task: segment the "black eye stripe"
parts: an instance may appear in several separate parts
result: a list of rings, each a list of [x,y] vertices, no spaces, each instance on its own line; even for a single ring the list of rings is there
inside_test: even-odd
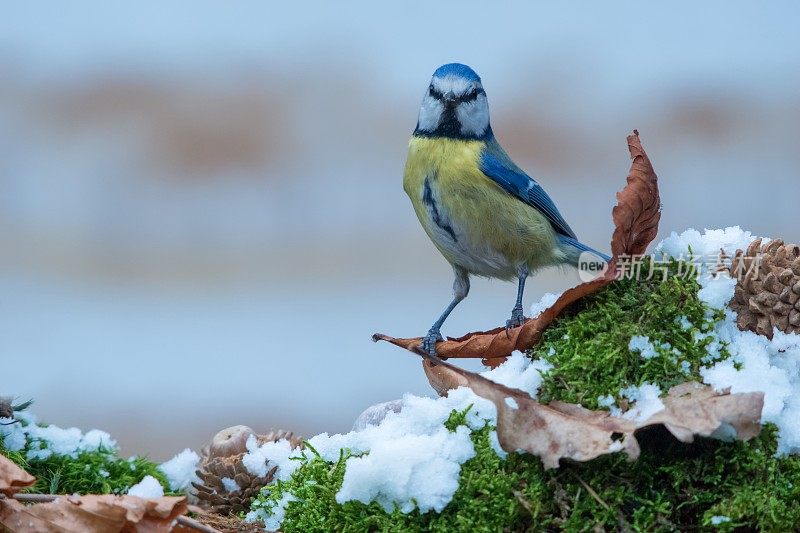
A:
[[[486,92],[481,88],[479,89],[474,89],[468,93],[460,96],[454,100],[458,103],[468,102],[473,101],[480,95]],[[444,97],[443,93],[435,89],[432,84],[429,88],[429,95],[434,98],[441,101]]]

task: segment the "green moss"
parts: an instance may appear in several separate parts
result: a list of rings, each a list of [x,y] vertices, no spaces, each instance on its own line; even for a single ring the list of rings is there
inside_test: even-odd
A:
[[[637,462],[630,463],[621,455],[606,456],[587,463],[565,463],[558,469],[545,471],[537,458],[514,453],[502,460],[492,448],[489,439],[490,426],[472,433],[476,456],[462,466],[460,486],[449,505],[441,513],[385,512],[376,502],[368,505],[357,502],[337,503],[334,496],[342,484],[348,453],[343,453],[338,461],[330,465],[313,452],[288,482],[275,482],[253,506],[269,509],[288,492],[298,499],[288,504],[281,528],[285,533],[335,531],[447,532],[452,531],[590,531],[596,528],[612,531],[626,528],[637,531],[681,531],[698,528],[725,530],[744,528],[768,531],[790,531],[800,520],[800,458],[775,458],[776,440],[774,427],[767,427],[761,436],[748,443],[727,443],[703,438],[688,446],[655,433]],[[713,516],[725,516],[731,520],[712,527]]]
[[[592,409],[599,409],[598,397],[610,395],[619,401],[619,389],[650,382],[664,389],[691,379],[700,380],[699,370],[703,366],[728,356],[725,347],[718,345],[712,332],[715,323],[723,317],[720,311],[712,312],[697,297],[698,285],[694,277],[678,275],[687,270],[688,266],[673,261],[668,267],[669,276],[662,282],[663,274],[655,269],[652,280],[645,280],[651,270],[645,266],[642,270],[642,280],[628,279],[621,280],[581,301],[545,331],[542,341],[531,353],[532,357],[542,359],[552,364],[554,369],[544,374],[538,398],[544,402],[558,400],[581,404]],[[629,349],[630,339],[636,335],[648,337],[656,350],[657,356],[647,359]]]
[[[19,451],[10,451],[5,449],[0,438],[0,453],[37,478],[36,484],[28,491],[39,493],[68,494],[88,494],[125,493],[127,489],[139,482],[146,476],[150,475],[157,479],[168,492],[169,485],[163,473],[157,469],[157,464],[142,457],[134,457],[129,460],[119,458],[114,449],[104,449],[82,452],[75,457],[53,454],[45,459],[26,459],[26,449]]]
[[[288,504],[281,530],[290,532],[341,531],[498,531],[729,531],[733,530],[792,531],[800,521],[800,456],[776,457],[777,430],[767,425],[758,437],[746,443],[699,439],[691,446],[678,442],[659,427],[638,434],[643,453],[634,463],[621,454],[607,455],[585,463],[562,461],[561,468],[545,471],[538,457],[515,453],[502,460],[490,445],[491,426],[471,433],[477,455],[462,465],[459,489],[442,513],[386,512],[378,504],[336,503],[335,496],[342,484],[348,453],[331,465],[310,450],[303,464],[288,481],[268,486],[253,506],[269,509],[287,493],[298,499]],[[620,389],[649,381],[665,389],[688,379],[699,379],[700,367],[729,355],[711,332],[720,315],[706,308],[697,296],[696,280],[675,275],[685,265],[672,264],[667,281],[619,281],[573,307],[545,332],[542,343],[530,355],[553,363],[541,390],[542,399],[578,402],[596,409],[598,396],[618,396]],[[658,355],[648,360],[628,349],[631,336],[644,334],[655,344]],[[466,423],[466,412],[453,412],[445,425],[451,431]]]
[[[522,486],[520,474],[510,462],[502,460],[492,449],[488,435],[492,428],[486,427],[472,434],[477,456],[463,465],[460,485],[451,502],[441,513],[431,512],[423,514],[418,511],[403,513],[396,509],[388,513],[377,503],[366,504],[352,501],[339,505],[334,498],[344,479],[345,464],[350,454],[344,451],[336,463],[327,463],[312,449],[307,452],[304,463],[287,482],[275,482],[253,504],[253,509],[263,508],[268,510],[288,492],[298,499],[288,504],[281,530],[286,533],[324,531],[360,532],[365,531],[430,531],[444,533],[454,531],[501,531],[509,524],[518,522],[525,511],[513,494]],[[466,412],[454,411],[446,424],[453,430],[464,421]]]

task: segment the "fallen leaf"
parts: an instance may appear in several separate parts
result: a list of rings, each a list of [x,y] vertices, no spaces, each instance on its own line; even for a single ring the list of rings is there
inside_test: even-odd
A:
[[[665,406],[663,410],[640,422],[612,416],[608,411],[593,411],[576,404],[553,402],[547,405],[537,402],[526,393],[494,382],[478,374],[460,368],[433,356],[422,354],[426,368],[434,372],[440,386],[444,387],[448,384],[467,385],[478,395],[493,402],[497,410],[497,435],[501,447],[508,452],[520,450],[539,456],[546,468],[557,468],[562,457],[583,462],[610,453],[625,452],[632,461],[639,456],[640,447],[635,435],[637,430],[661,424],[681,442],[691,442],[695,435],[708,437],[721,428],[734,430],[736,439],[747,440],[759,434],[763,392],[739,393],[735,394],[715,392],[711,387],[692,382],[674,386],[662,400]]]
[[[746,441],[758,435],[761,429],[760,416],[763,406],[764,392],[738,393],[734,394],[716,392],[712,387],[694,382],[687,382],[671,388],[666,397],[661,399],[666,408],[652,416],[639,427],[657,424],[662,424],[681,442],[693,442],[694,435],[709,436],[722,427],[728,426],[735,431],[737,439]]]
[[[0,525],[11,531],[22,533],[57,532],[83,532],[104,533],[133,532],[140,533],[166,533],[172,531],[179,516],[184,514],[187,509],[186,497],[164,497],[147,499],[134,496],[100,495],[87,495],[83,496],[59,496],[52,502],[26,505],[11,498],[0,498]]]
[[[619,256],[641,255],[657,233],[661,206],[656,175],[636,132],[626,138],[632,161],[625,188],[617,194],[618,203],[611,212],[615,227],[611,242],[612,259],[603,275],[593,280],[581,284],[564,292],[552,306],[519,327],[508,330],[502,326],[489,331],[471,333],[459,338],[453,338],[437,343],[436,347],[438,356],[444,359],[453,358],[482,358],[485,364],[492,367],[499,365],[515,350],[525,351],[538,343],[544,330],[559,316],[564,309],[584,297],[613,282],[619,276],[616,266]],[[376,332],[373,341],[383,340],[419,354],[420,338],[396,338]],[[428,369],[425,373],[430,377]]]
[[[4,456],[0,455],[0,493],[9,496],[13,496],[13,494],[27,487],[31,486],[35,483],[36,478],[28,473]]]

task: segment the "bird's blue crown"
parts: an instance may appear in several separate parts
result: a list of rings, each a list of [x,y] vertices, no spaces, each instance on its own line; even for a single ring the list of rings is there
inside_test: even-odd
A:
[[[468,80],[480,83],[481,80],[477,73],[468,66],[460,63],[449,63],[439,67],[435,72],[433,76],[442,78],[451,75],[464,78]]]

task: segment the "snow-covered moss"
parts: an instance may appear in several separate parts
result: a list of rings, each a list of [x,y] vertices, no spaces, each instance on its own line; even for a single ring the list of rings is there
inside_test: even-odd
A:
[[[338,460],[330,463],[309,449],[302,465],[288,481],[274,484],[254,503],[254,509],[264,509],[274,519],[266,523],[285,532],[360,531],[434,532],[467,531],[477,532],[543,530],[583,531],[598,526],[607,530],[628,529],[644,531],[679,531],[701,525],[724,531],[739,528],[780,531],[791,530],[800,519],[800,458],[776,459],[775,427],[769,427],[756,439],[748,443],[728,443],[703,439],[689,447],[659,435],[649,440],[640,459],[632,464],[622,455],[605,456],[585,464],[568,463],[555,470],[545,471],[536,457],[511,453],[504,460],[495,452],[491,440],[492,426],[470,432],[476,455],[462,466],[459,487],[449,504],[440,512],[403,512],[397,507],[387,512],[379,503],[337,502],[336,495],[344,479],[349,452],[344,451]],[[714,523],[716,516],[727,516],[730,521]],[[463,415],[454,411],[451,421]]]
[[[97,430],[92,430],[85,433],[76,428],[62,428],[52,425],[39,424],[31,413],[23,412],[17,414],[18,422],[13,423],[8,419],[0,419],[5,425],[0,425],[0,454],[7,457],[38,479],[31,491],[45,493],[72,494],[124,493],[147,476],[156,479],[165,489],[169,490],[166,476],[158,468],[157,464],[143,457],[133,457],[126,459],[118,457],[116,443],[107,433]]]

